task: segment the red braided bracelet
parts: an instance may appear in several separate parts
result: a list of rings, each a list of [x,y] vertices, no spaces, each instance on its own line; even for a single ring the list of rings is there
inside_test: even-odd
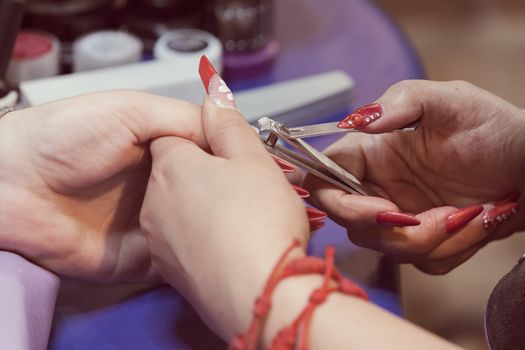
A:
[[[300,246],[300,242],[298,240],[294,240],[281,256],[274,267],[264,287],[261,295],[256,300],[252,311],[253,317],[252,321],[245,335],[238,335],[233,338],[229,346],[229,349],[234,350],[254,350],[257,346],[257,342],[260,331],[260,327],[263,321],[267,316],[271,307],[271,295],[276,286],[279,282],[281,278],[281,273],[280,268],[288,254],[296,247]]]
[[[282,265],[285,259],[294,248],[300,246],[300,241],[295,240],[281,256],[273,269],[265,285],[262,293],[256,300],[252,311],[253,319],[245,335],[236,335],[229,344],[229,350],[252,350],[256,349],[262,323],[269,313],[271,306],[271,296],[275,288],[281,280],[293,276],[316,273],[317,274],[323,273],[324,277],[322,286],[314,291],[310,296],[308,305],[297,317],[292,324],[280,330],[273,340],[270,349],[277,350],[293,349],[296,344],[299,327],[301,331],[301,336],[299,342],[299,349],[307,349],[310,324],[315,308],[326,300],[331,292],[338,291],[348,295],[353,295],[365,299],[369,299],[363,290],[341,274],[335,269],[334,262],[335,249],[331,246],[326,249],[327,262],[317,257],[303,257],[292,260],[283,269]],[[337,285],[330,286],[330,280]]]
[[[368,300],[367,294],[350,280],[346,278],[335,269],[334,262],[334,256],[335,250],[332,246],[326,248],[326,253],[327,263],[319,258],[309,257],[297,259],[291,262],[285,270],[285,275],[291,276],[293,275],[311,273],[324,273],[324,279],[321,287],[313,291],[311,295],[307,306],[290,325],[285,327],[279,331],[272,341],[270,348],[272,350],[287,350],[294,349],[297,344],[297,349],[305,350],[309,348],[309,340],[310,324],[316,307],[325,302],[331,292],[338,291],[347,295],[353,295]],[[335,282],[337,286],[330,286],[330,280]],[[298,345],[297,341],[299,330],[301,330]]]

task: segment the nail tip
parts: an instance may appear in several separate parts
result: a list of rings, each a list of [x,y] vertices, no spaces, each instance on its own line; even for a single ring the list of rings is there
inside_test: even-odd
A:
[[[421,224],[421,221],[416,217],[412,215],[408,214],[392,212],[385,212],[379,213],[376,217],[376,222],[382,225],[389,226],[396,226],[400,227],[411,226],[417,226]]]
[[[308,191],[301,187],[294,185],[292,185],[293,188],[299,196],[299,197],[303,198],[307,198],[311,195],[310,194]]]
[[[343,120],[344,121],[339,122],[337,125],[338,128],[343,129],[350,129],[354,128],[354,126],[349,124],[349,123]]]
[[[311,220],[321,220],[327,218],[327,213],[325,213],[325,212],[312,207],[306,207],[307,215],[310,221]]]
[[[274,155],[271,155],[271,156],[284,173],[292,173],[296,171],[296,168],[290,163]]]
[[[521,196],[521,192],[519,191],[514,191],[509,193],[508,193],[504,196],[498,200],[494,203],[495,206],[499,206],[504,204],[513,202],[517,202]]]
[[[310,226],[310,231],[312,232],[316,231],[325,226],[325,221],[323,220],[316,220],[318,221],[309,222]]]
[[[210,83],[211,78],[217,73],[216,69],[213,66],[209,60],[206,55],[202,55],[199,62],[199,67],[198,71],[204,86],[206,90],[208,90]]]
[[[448,235],[456,232],[467,225],[478,216],[484,210],[483,206],[479,205],[471,205],[473,206],[466,207],[458,210],[447,218],[445,225],[445,229]]]

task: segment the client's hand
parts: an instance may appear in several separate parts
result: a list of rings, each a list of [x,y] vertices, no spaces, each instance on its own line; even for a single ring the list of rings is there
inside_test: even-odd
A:
[[[205,134],[213,155],[208,154],[191,141],[176,137],[168,137],[155,140],[151,146],[153,166],[141,215],[141,224],[149,240],[154,265],[168,282],[181,291],[211,327],[228,340],[232,335],[232,330],[242,331],[251,317],[249,310],[274,264],[287,246],[296,238],[305,243],[308,237],[309,227],[303,204],[265,149],[254,131],[236,110],[218,107],[208,98],[203,106],[203,125]],[[301,254],[301,250],[297,250],[294,255]]]
[[[139,214],[150,169],[150,157],[148,153],[148,143],[152,138],[173,135],[191,140],[206,148],[200,120],[200,108],[185,102],[129,91],[118,91],[82,96],[9,113],[0,120],[0,249],[16,252],[56,273],[101,282],[134,281],[150,281],[158,278],[151,265],[147,243],[139,227]]]
[[[466,260],[489,241],[507,236],[525,227],[525,213],[519,213],[518,217],[505,221],[517,211],[519,192],[525,190],[525,113],[496,96],[467,83],[455,82],[404,81],[390,88],[375,104],[358,110],[345,121],[347,127],[354,127],[371,134],[377,134],[393,130],[421,118],[422,126],[416,132],[373,135],[366,134],[349,134],[328,148],[325,153],[351,171],[388,200],[375,197],[365,197],[347,194],[311,176],[306,177],[304,187],[312,192],[312,201],[339,223],[347,227],[349,238],[356,244],[390,254],[402,262],[412,262],[425,271],[431,273],[444,273]],[[400,212],[416,213],[418,218],[396,215]]]

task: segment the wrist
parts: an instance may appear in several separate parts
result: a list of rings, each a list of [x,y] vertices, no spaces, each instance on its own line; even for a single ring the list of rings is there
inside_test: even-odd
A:
[[[274,291],[272,298],[272,307],[264,325],[261,335],[260,343],[261,347],[265,349],[269,348],[272,341],[279,331],[292,323],[297,316],[303,311],[307,304],[313,291],[320,287],[323,282],[323,276],[314,274],[313,275],[293,276],[281,281]]]
[[[212,329],[228,341],[235,335],[243,332],[248,326],[252,318],[252,313],[254,302],[261,293],[276,264],[286,248],[290,245],[291,241],[280,240],[269,242],[256,242],[237,254],[235,258],[230,261],[227,268],[221,268],[219,272],[211,273],[216,276],[209,276],[217,280],[211,288],[202,287],[207,283],[196,283],[198,296],[192,302],[206,322]],[[289,253],[281,266],[285,266],[288,261],[307,255],[303,247],[296,247]]]

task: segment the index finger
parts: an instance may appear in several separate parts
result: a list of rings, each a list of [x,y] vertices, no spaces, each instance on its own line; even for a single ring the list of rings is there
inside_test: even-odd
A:
[[[481,89],[469,83],[461,81],[439,82],[423,80],[406,80],[398,83],[389,88],[375,103],[359,108],[341,122],[344,128],[355,128],[368,133],[382,133],[399,129],[421,118],[422,126],[437,128],[453,131],[457,124],[456,119],[466,111],[475,110],[488,92]]]

